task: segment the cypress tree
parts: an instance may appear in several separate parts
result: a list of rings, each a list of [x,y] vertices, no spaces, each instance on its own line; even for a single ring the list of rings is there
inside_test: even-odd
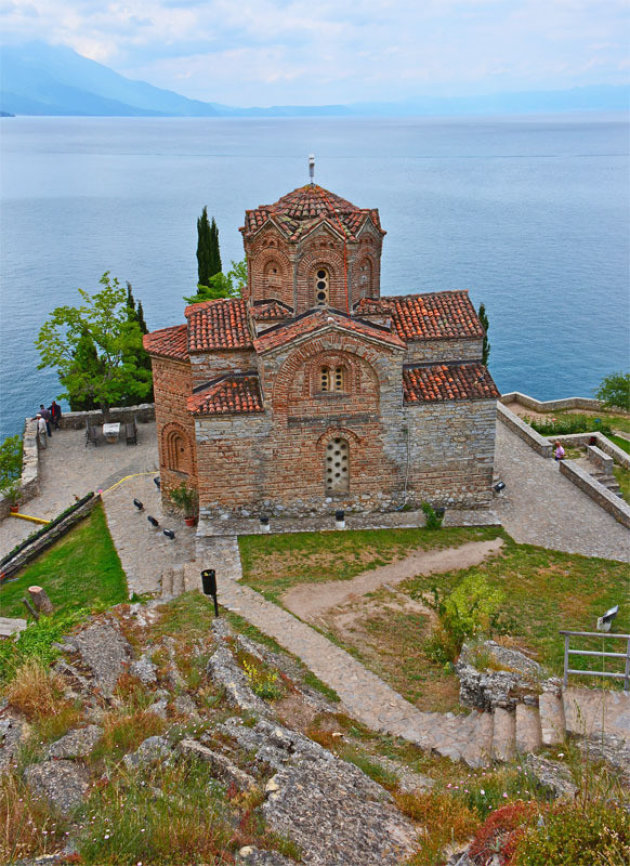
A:
[[[221,272],[222,270],[222,265],[220,253],[219,236],[218,228],[214,217],[213,216],[210,228],[210,250],[211,270],[209,276],[211,277]]]
[[[484,334],[482,352],[482,362],[486,367],[488,362],[491,346],[488,340],[487,334],[489,327],[489,322],[485,307],[486,306],[482,303],[479,308],[479,312],[478,313],[480,321],[484,329]]]

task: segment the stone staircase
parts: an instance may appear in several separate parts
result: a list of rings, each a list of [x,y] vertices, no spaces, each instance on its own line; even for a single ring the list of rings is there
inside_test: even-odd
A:
[[[543,748],[562,744],[567,734],[592,737],[604,734],[614,736],[630,745],[630,695],[625,693],[570,687],[563,690],[561,696],[552,691],[540,694],[538,706],[518,703],[514,709],[495,708],[493,712],[473,713],[469,716],[441,716],[428,726],[424,736],[419,738],[419,745],[455,760],[461,760],[473,767],[485,767],[493,761],[510,762],[522,754],[535,753]]]

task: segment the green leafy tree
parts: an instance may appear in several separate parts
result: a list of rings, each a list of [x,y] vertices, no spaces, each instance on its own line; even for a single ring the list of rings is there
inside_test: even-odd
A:
[[[232,268],[226,273],[218,273],[211,277],[208,286],[199,285],[196,295],[183,298],[186,302],[192,304],[222,298],[233,298],[240,297],[242,289],[247,281],[247,263],[245,259],[239,262],[231,262]]]
[[[68,398],[72,407],[84,403],[100,407],[107,417],[110,406],[131,404],[147,400],[151,392],[152,380],[151,371],[140,364],[138,359],[142,351],[142,332],[136,317],[130,315],[125,288],[107,272],[100,279],[101,290],[91,295],[82,289],[78,291],[83,303],[78,307],[64,306],[55,309],[41,328],[36,343],[41,359],[39,369],[50,367],[56,368],[61,383],[65,390],[59,397]]]
[[[142,304],[139,300],[136,305],[131,284],[127,280],[127,297],[126,301],[128,318],[130,322],[136,322],[140,329],[142,335],[148,334],[148,329],[144,316]],[[152,373],[151,357],[141,344],[139,349],[133,349],[131,360],[139,367]],[[154,400],[153,393],[153,386],[146,398],[150,403]],[[125,402],[120,405],[131,405],[129,402]]]
[[[484,329],[484,334],[482,352],[482,364],[487,367],[491,346],[488,340],[487,334],[489,327],[489,322],[485,307],[486,306],[482,303],[479,308],[478,314],[481,323]]]
[[[211,224],[208,219],[207,206],[204,206],[201,216],[197,219],[197,227],[198,239],[197,250],[198,272],[198,286],[210,286],[210,279],[216,274],[221,272],[222,268],[220,253],[218,228],[213,216]]]
[[[596,393],[596,396],[606,407],[619,408],[630,412],[630,373],[624,374],[620,372],[611,374],[603,379]]]

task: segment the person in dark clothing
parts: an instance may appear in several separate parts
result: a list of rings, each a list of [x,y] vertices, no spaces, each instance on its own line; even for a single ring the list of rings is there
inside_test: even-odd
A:
[[[44,404],[40,404],[40,408],[39,413],[44,420],[45,420],[48,438],[52,436],[51,418],[51,414],[49,410],[45,408]]]
[[[57,431],[59,428],[59,422],[62,414],[60,406],[59,406],[54,399],[49,409],[53,426]]]

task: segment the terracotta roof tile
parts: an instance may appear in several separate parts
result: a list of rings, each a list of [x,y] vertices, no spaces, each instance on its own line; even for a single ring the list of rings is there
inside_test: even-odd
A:
[[[461,364],[430,365],[403,369],[403,396],[406,404],[452,400],[469,400],[498,398],[500,394],[487,369],[480,363],[465,363]]]
[[[262,353],[281,346],[298,338],[327,327],[333,324],[351,332],[400,348],[404,348],[405,344],[393,333],[386,329],[329,308],[311,310],[285,324],[278,325],[264,332],[254,342],[255,352]]]
[[[259,379],[256,374],[242,374],[222,377],[209,383],[205,388],[189,397],[187,401],[187,408],[195,416],[211,415],[244,414],[260,413],[264,411]]]
[[[305,234],[320,221],[326,220],[341,233],[350,238],[354,238],[366,219],[370,219],[382,235],[386,233],[381,229],[378,209],[361,209],[337,195],[315,184],[308,184],[289,193],[270,205],[261,205],[256,209],[246,211],[245,225],[241,230],[245,236],[251,236],[263,227],[269,219],[273,219],[291,240],[297,240],[299,236]]]
[[[363,299],[354,307],[357,315],[391,315],[393,324],[401,339],[408,341],[439,339],[481,338],[484,333],[467,291],[449,291],[436,293],[402,296],[381,297],[380,299]]]
[[[247,305],[244,299],[221,299],[202,302],[186,307],[185,313],[188,323],[188,352],[207,351],[222,349],[234,349],[251,347],[252,342],[248,326]]]
[[[143,336],[143,344],[146,351],[153,355],[163,356],[180,360],[188,360],[189,357],[187,349],[187,327],[185,324],[157,330]]]
[[[270,320],[283,319],[293,315],[293,309],[289,307],[285,304],[275,299],[255,302],[251,310],[252,317],[256,320]]]

